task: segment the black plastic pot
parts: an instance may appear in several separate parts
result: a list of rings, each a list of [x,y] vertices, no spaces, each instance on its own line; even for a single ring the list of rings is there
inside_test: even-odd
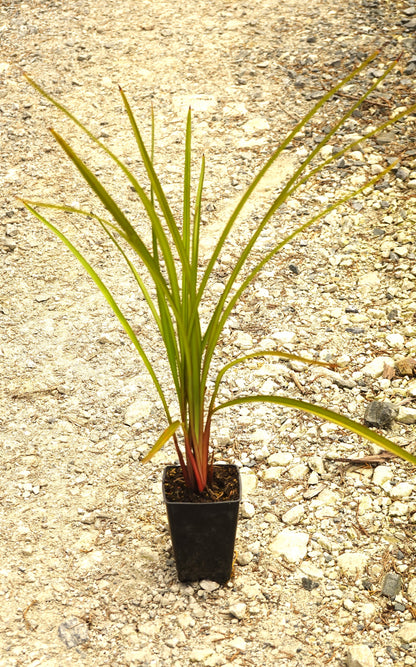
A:
[[[166,499],[165,481],[168,471],[176,466],[170,466],[165,469],[163,477],[163,493],[166,506],[175,561],[179,581],[195,581],[203,579],[208,579],[222,584],[227,582],[231,577],[239,507],[241,492],[241,483],[237,467],[231,466],[238,478],[239,488],[239,497],[235,500],[215,502],[173,502]]]

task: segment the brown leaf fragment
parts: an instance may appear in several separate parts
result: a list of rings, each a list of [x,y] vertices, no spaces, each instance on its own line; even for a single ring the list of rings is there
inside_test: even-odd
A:
[[[356,465],[376,465],[384,463],[386,461],[397,457],[393,454],[389,452],[385,451],[380,453],[381,454],[365,456],[361,458],[346,458],[338,457],[340,458],[325,457],[329,460],[336,462],[342,462],[351,464]]]
[[[416,376],[416,359],[411,357],[407,357],[400,360],[395,363],[396,374],[400,376]]]
[[[305,389],[300,383],[297,377],[296,377],[295,373],[291,372],[290,375],[291,378],[300,392],[301,394],[305,394]]]
[[[31,631],[35,629],[36,629],[36,625],[34,625],[27,620],[27,615],[29,611],[34,605],[38,604],[38,600],[33,600],[24,610],[22,613],[25,625],[27,630]]]

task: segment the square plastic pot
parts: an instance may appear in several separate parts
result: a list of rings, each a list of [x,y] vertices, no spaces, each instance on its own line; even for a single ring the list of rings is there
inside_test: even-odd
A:
[[[223,584],[230,579],[232,572],[235,539],[238,519],[239,504],[241,497],[241,480],[236,466],[229,466],[234,472],[238,480],[239,492],[238,499],[226,501],[200,502],[174,502],[167,500],[165,487],[167,472],[176,466],[169,466],[164,470],[163,481],[163,494],[166,507],[177,573],[179,581],[195,581],[203,579],[208,579]]]

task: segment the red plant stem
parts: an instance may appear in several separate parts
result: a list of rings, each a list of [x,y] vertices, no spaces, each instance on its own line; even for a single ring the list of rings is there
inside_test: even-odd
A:
[[[199,492],[201,493],[204,489],[206,485],[206,481],[201,475],[196,462],[195,457],[193,453],[189,442],[189,438],[185,434],[185,447],[187,459],[187,469],[190,480],[191,489],[195,487],[195,480]]]

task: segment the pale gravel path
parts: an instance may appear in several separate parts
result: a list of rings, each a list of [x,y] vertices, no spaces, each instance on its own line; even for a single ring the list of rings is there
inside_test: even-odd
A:
[[[337,466],[319,459],[321,438],[332,456],[357,454],[361,447],[353,438],[326,430],[304,417],[262,409],[220,416],[215,435],[221,457],[239,461],[255,473],[257,487],[247,498],[238,538],[238,563],[233,583],[221,590],[176,585],[160,491],[161,469],[174,455],[168,449],[152,467],[140,468],[139,458],[160,431],[162,415],[147,377],[116,323],[80,269],[49,234],[26,215],[15,196],[92,204],[46,132],[51,124],[80,146],[79,135],[31,90],[21,77],[19,66],[44,85],[125,158],[136,155],[116,88],[121,83],[146,127],[152,101],[159,131],[157,161],[174,196],[182,161],[183,118],[190,102],[195,110],[195,151],[207,153],[205,246],[209,248],[225,214],[250,176],[321,92],[374,49],[384,45],[382,63],[404,51],[402,71],[385,86],[382,99],[350,131],[358,130],[387,109],[414,102],[414,76],[404,72],[415,52],[414,34],[403,22],[412,3],[329,0],[235,3],[217,1],[54,0],[2,1],[0,5],[0,194],[0,351],[1,421],[0,667],[141,665],[185,667],[190,664],[243,666],[256,664],[293,666],[344,665],[350,644],[366,644],[377,665],[416,665],[414,644],[402,645],[396,633],[404,621],[412,621],[411,581],[415,582],[413,523],[416,507],[416,475],[407,465],[391,463],[385,491],[373,481],[371,469],[343,476]],[[409,398],[409,379],[388,384],[362,378],[361,369],[377,355],[416,355],[414,267],[414,191],[398,178],[391,185],[310,232],[305,243],[294,243],[247,295],[233,319],[220,352],[225,357],[282,330],[294,332],[296,351],[350,358],[346,375],[364,383],[348,390],[310,372],[295,371],[258,364],[235,380],[242,390],[266,383],[296,396],[301,385],[308,400],[320,401],[361,419],[368,399],[383,398],[397,402]],[[143,306],[133,297],[127,277],[105,245],[99,247],[99,269],[121,291],[121,300],[157,359],[160,355]],[[325,186],[304,193],[272,226],[264,245],[317,206],[319,197],[343,174],[359,178],[372,172],[368,154],[363,164],[331,175]],[[269,545],[282,528],[281,515],[294,509],[294,528],[310,536],[307,557],[295,565],[270,554]],[[373,144],[374,154],[402,157],[402,165],[414,170],[414,156],[404,153],[414,146],[414,123],[408,121],[387,148]],[[135,211],[132,196],[113,176],[107,162],[92,148],[84,151],[131,212]],[[404,587],[400,610],[379,595],[384,574],[399,571]],[[58,635],[60,623],[75,617],[90,641],[69,649]],[[246,229],[242,228],[216,272],[219,284],[231,265]],[[411,486],[402,514],[390,511],[399,481]],[[395,423],[390,435],[405,446],[414,443],[413,427]],[[125,409],[140,397],[142,414],[133,428],[124,424]],[[358,554],[358,574],[348,578],[342,555]],[[403,348],[394,350],[385,341],[389,332],[403,335]],[[296,145],[275,175],[280,176],[297,160]],[[374,284],[357,291],[357,279],[377,271]],[[318,482],[326,487],[318,500],[303,498]],[[281,448],[288,458],[278,466],[270,456]],[[320,584],[310,592],[301,585],[304,576]],[[323,117],[313,134],[321,133],[330,118]],[[371,230],[382,227],[385,248]],[[231,377],[224,390],[231,396],[235,386]],[[390,249],[406,253],[389,260]],[[256,209],[252,207],[248,224],[255,223]],[[90,253],[93,245],[85,238],[83,248]],[[362,585],[365,578],[373,584],[370,592]]]

